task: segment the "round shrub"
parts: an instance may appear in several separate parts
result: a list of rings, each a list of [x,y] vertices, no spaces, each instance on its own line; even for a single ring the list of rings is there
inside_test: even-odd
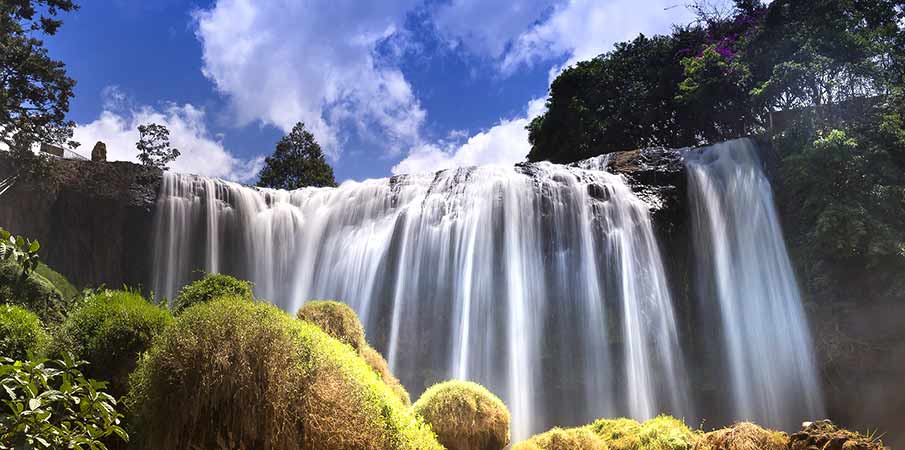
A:
[[[63,322],[55,335],[51,353],[55,357],[60,357],[70,351],[75,357],[90,362],[83,370],[88,377],[110,382],[109,389],[114,396],[123,396],[128,390],[128,378],[136,364],[139,354],[150,348],[152,340],[172,323],[172,316],[166,308],[151,304],[138,293],[125,291],[112,291],[106,290],[90,296]]]
[[[568,429],[555,428],[542,434],[536,435],[525,441],[519,443],[512,447],[512,450],[608,450],[607,445],[595,434],[589,428],[572,428]]]
[[[588,427],[603,440],[611,450],[635,450],[641,448],[648,450],[691,450],[698,439],[698,435],[687,427],[682,421],[666,415],[662,415],[641,423],[626,418],[612,419],[599,419]]]
[[[366,344],[361,350],[361,356],[370,367],[380,376],[382,381],[388,386],[407,407],[411,406],[411,400],[409,394],[398,378],[393,375],[390,370],[387,362],[382,355],[369,345]]]
[[[22,275],[22,267],[14,260],[0,260],[0,302],[17,305],[36,313],[44,323],[58,323],[64,319],[67,306],[61,293],[56,289],[52,283],[35,271],[24,277]]]
[[[480,384],[462,381],[447,381],[433,386],[426,390],[413,406],[413,410],[431,425],[439,440],[448,450],[500,450],[509,443],[510,414],[504,403]]]
[[[303,321],[309,322],[317,326],[329,335],[351,346],[358,352],[366,345],[364,329],[354,310],[345,304],[340,302],[328,300],[320,300],[306,303],[297,313],[297,318]]]
[[[42,354],[48,341],[48,337],[39,318],[33,313],[21,307],[10,305],[0,305],[0,356],[6,357],[19,361],[34,359]]]
[[[717,430],[704,434],[695,446],[694,450],[747,450],[751,449],[764,450],[786,450],[789,446],[789,437],[784,433],[765,429],[752,423],[744,422],[729,427]]]
[[[184,286],[177,295],[172,304],[174,314],[196,304],[207,302],[220,297],[231,297],[246,300],[254,300],[253,285],[250,281],[241,280],[225,274],[207,274],[201,279]]]
[[[429,428],[406,407],[353,350],[311,324],[295,320],[272,305],[221,298],[185,310],[142,358],[132,378],[132,389],[128,401],[135,429],[141,431],[133,442],[146,449],[180,448],[379,449],[441,449]]]

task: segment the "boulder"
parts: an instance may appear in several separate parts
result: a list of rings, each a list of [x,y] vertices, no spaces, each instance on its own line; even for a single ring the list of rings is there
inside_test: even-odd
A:
[[[93,148],[91,155],[91,161],[106,161],[107,157],[106,145],[103,141],[98,141]]]

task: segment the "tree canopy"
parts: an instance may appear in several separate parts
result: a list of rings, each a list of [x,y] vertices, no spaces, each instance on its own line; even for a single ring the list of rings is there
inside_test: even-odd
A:
[[[316,141],[312,133],[308,132],[303,122],[298,122],[289,134],[280,139],[273,154],[265,159],[265,165],[259,176],[258,186],[270,188],[291,190],[306,187],[329,187],[336,186],[332,167],[328,164],[320,146]]]
[[[76,81],[67,76],[64,64],[50,57],[40,37],[55,35],[62,22],[56,17],[59,13],[72,11],[78,8],[71,0],[7,0],[0,3],[0,65],[0,141],[13,150],[28,150],[34,143],[43,142],[74,147],[78,144],[71,141],[74,123],[65,119]]]
[[[169,130],[163,125],[151,123],[149,124],[139,125],[138,129],[140,136],[139,141],[135,144],[139,152],[138,159],[143,165],[151,167],[156,167],[162,170],[168,170],[167,165],[176,159],[181,154],[179,150],[170,146],[169,135]]]

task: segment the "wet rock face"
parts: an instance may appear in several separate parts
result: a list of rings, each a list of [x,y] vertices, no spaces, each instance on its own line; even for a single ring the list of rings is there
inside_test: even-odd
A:
[[[42,259],[67,277],[78,286],[94,286],[102,284],[113,287],[121,287],[124,283],[134,287],[145,286],[152,262],[151,236],[156,198],[161,178],[160,170],[125,162],[99,162],[55,159],[49,176],[38,179],[18,178],[13,187],[0,196],[0,225],[15,233],[38,239],[42,245],[40,253]],[[18,174],[15,165],[4,153],[0,152],[0,180]]]
[[[638,197],[650,205],[656,227],[668,235],[675,233],[685,220],[684,216],[686,200],[686,172],[682,157],[683,150],[671,149],[653,148],[612,153],[607,160],[606,170],[624,176]]]

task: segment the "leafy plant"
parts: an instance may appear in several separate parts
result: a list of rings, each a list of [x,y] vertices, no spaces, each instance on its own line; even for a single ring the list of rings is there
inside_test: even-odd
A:
[[[37,240],[33,240],[20,236],[14,236],[5,229],[0,228],[0,259],[4,259],[11,258],[21,266],[23,270],[23,277],[27,276],[38,267],[39,262],[39,257],[38,252],[40,248],[40,244]]]
[[[153,123],[139,126],[138,129],[140,136],[139,141],[135,144],[139,152],[138,159],[144,166],[154,167],[164,170],[168,169],[167,164],[173,161],[181,154],[179,150],[170,146],[169,135],[169,130],[163,125]]]
[[[117,412],[115,399],[104,391],[105,383],[85,378],[79,369],[86,362],[74,360],[70,355],[61,360],[25,362],[3,358],[0,367],[0,384],[3,409],[0,413],[0,449],[28,448],[41,449],[107,449],[105,440],[117,436],[124,441],[128,441],[128,435],[120,425],[122,415]]]

